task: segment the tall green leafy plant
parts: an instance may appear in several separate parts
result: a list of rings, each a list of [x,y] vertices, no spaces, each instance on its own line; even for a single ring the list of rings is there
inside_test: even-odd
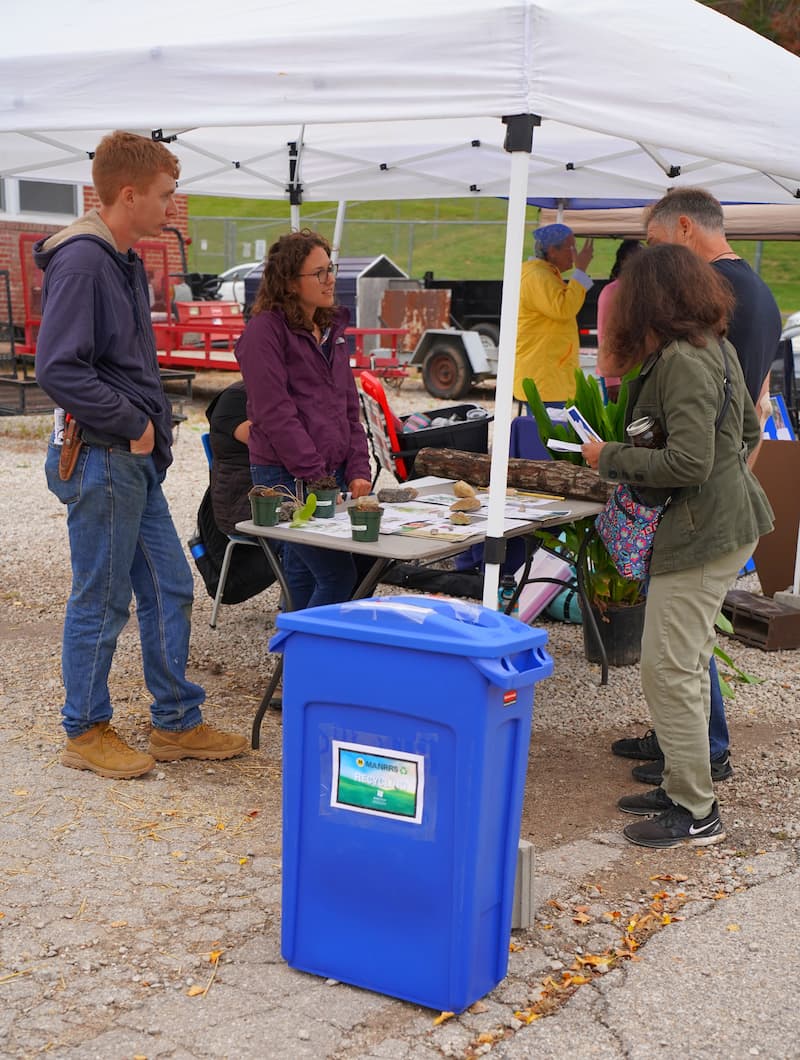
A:
[[[582,574],[589,599],[601,610],[610,604],[630,606],[645,599],[645,583],[625,578],[617,571],[598,535],[592,535],[583,553]],[[604,403],[599,383],[595,377],[587,377],[580,371],[576,371],[576,391],[573,403],[604,441],[625,441],[624,421],[628,395],[628,384],[638,372],[638,368],[623,379],[616,402]],[[546,547],[565,556],[573,565],[577,565],[582,543],[591,530],[594,519],[588,518],[571,523],[563,528],[558,536],[546,531],[536,532]],[[549,438],[558,438],[564,441],[581,441],[570,425],[552,422],[533,381],[526,378],[523,387],[542,439],[546,443]],[[724,696],[734,696],[733,688],[726,678],[744,683],[760,683],[760,679],[743,671],[723,649],[716,645],[713,653],[727,669],[727,673],[720,673],[720,683]],[[553,457],[579,464],[583,462],[581,454],[553,451]],[[715,625],[724,632],[733,633],[733,628],[727,618],[720,612]]]
[[[546,546],[566,556],[576,566],[580,555],[582,563],[581,571],[589,600],[602,611],[609,605],[632,605],[644,600],[644,582],[625,578],[618,573],[601,539],[593,534],[581,554],[581,544],[590,532],[594,519],[590,518],[568,524],[558,536],[540,530],[538,535]],[[624,441],[624,422],[630,376],[623,380],[616,401],[605,404],[598,380],[578,370],[575,377],[575,397],[572,402],[604,441]],[[545,444],[551,438],[574,442],[581,441],[570,424],[552,422],[533,380],[525,378],[523,386],[529,406],[536,420],[540,436]],[[583,464],[581,453],[553,451],[553,457],[577,464]]]

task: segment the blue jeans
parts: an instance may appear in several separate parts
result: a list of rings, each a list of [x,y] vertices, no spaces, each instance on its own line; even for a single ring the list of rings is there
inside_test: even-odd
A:
[[[709,739],[710,751],[710,756],[713,760],[723,754],[729,748],[729,733],[726,718],[723,699],[715,657],[712,655],[709,663],[710,695]]]
[[[135,593],[145,682],[154,699],[150,709],[154,727],[179,732],[200,724],[204,689],[186,679],[193,591],[193,579],[160,485],[164,476],[156,471],[151,457],[137,456],[121,448],[84,447],[71,480],[64,482],[58,476],[59,447],[49,445],[45,468],[49,490],[66,505],[72,569],[72,588],[66,609],[62,655],[62,672],[66,696],[62,712],[64,730],[73,738],[113,716],[107,680],[119,634],[128,620],[131,597]]]
[[[349,600],[357,582],[355,562],[351,554],[312,546],[291,544],[287,542],[282,547],[282,563],[291,599],[291,610],[297,610]],[[285,468],[280,466],[251,465],[251,477],[255,485],[274,486],[281,484],[295,492],[295,480]],[[346,491],[343,468],[335,473],[340,490]]]

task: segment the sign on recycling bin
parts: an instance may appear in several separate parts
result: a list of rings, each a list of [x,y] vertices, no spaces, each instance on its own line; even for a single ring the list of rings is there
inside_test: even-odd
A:
[[[424,800],[424,756],[408,753],[387,754],[387,749],[332,740],[332,767],[331,806],[359,813],[397,819],[419,824],[422,820]]]

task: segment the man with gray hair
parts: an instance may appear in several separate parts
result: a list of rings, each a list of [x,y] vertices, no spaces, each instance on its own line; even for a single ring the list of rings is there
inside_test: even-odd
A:
[[[725,236],[723,207],[713,195],[701,188],[686,187],[674,189],[648,209],[646,216],[647,241],[650,246],[662,243],[684,244],[720,272],[728,282],[735,296],[735,304],[727,333],[740,361],[749,395],[758,409],[768,391],[770,367],[777,356],[781,330],[781,316],[774,298],[766,284],[731,247]],[[716,665],[713,655],[710,662],[711,700],[709,734],[712,779],[716,781],[730,777],[733,772],[730,762],[728,729]],[[644,783],[660,786],[664,761],[655,731],[650,731],[642,737],[617,740],[612,745],[613,753],[626,757],[645,760],[645,764],[633,768],[633,777]]]
[[[580,251],[577,250],[572,230],[564,224],[550,224],[533,231],[535,256],[524,263],[522,268],[513,396],[522,403],[527,401],[521,382],[528,377],[534,380],[542,400],[549,404],[563,404],[575,394],[575,372],[579,367],[579,336],[576,317],[593,282],[585,272],[593,256],[593,240],[586,240]],[[561,274],[573,269],[573,275],[565,282]]]

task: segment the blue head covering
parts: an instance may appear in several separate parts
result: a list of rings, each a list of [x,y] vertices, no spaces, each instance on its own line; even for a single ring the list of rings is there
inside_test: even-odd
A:
[[[573,235],[572,230],[566,225],[559,223],[554,223],[537,228],[533,231],[535,256],[544,259],[547,251],[550,247],[557,246]]]

